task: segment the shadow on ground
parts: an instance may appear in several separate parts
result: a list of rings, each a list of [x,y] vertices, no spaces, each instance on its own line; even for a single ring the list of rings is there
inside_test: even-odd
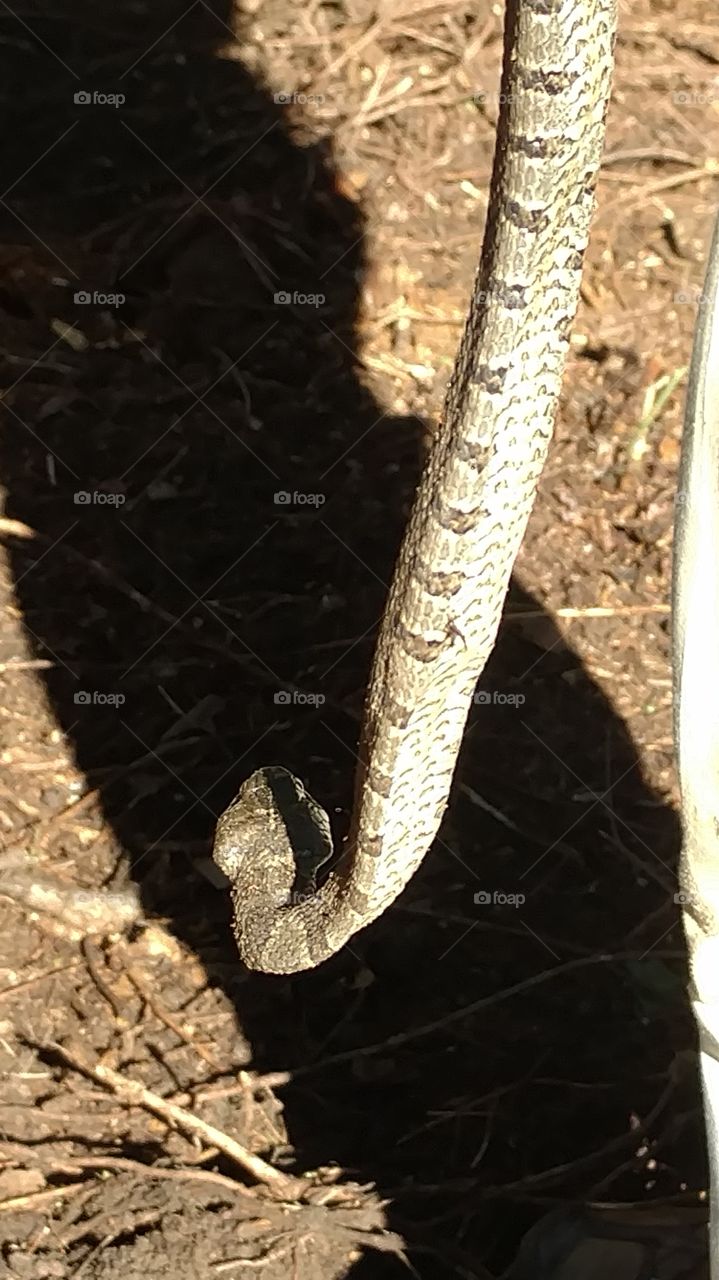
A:
[[[149,9],[95,4],[80,15],[60,7],[5,21],[7,78],[0,312],[7,350],[2,470],[9,517],[36,532],[9,538],[18,600],[34,654],[48,660],[47,694],[91,787],[100,789],[109,839],[127,854],[149,911],[163,915],[232,997],[259,1070],[298,1069],[284,1095],[288,1129],[301,1169],[336,1161],[391,1199],[390,1224],[405,1233],[418,1274],[436,1277],[507,1265],[520,1233],[544,1210],[569,1199],[675,1195],[703,1177],[695,1162],[698,1128],[693,1076],[677,1078],[676,1055],[690,1042],[672,872],[678,839],[675,819],[647,789],[626,731],[546,617],[510,620],[477,697],[442,838],[398,906],[319,972],[284,981],[245,975],[234,958],[226,899],[201,874],[216,816],[252,768],[276,761],[300,773],[345,833],[360,712],[374,634],[420,461],[421,423],[389,417],[363,386],[356,354],[357,305],[364,267],[362,214],[340,192],[329,149],[304,141],[292,118],[230,55],[229,13],[167,2]],[[395,1274],[401,1267],[373,1256],[352,1274]],[[540,610],[517,587],[510,608]]]

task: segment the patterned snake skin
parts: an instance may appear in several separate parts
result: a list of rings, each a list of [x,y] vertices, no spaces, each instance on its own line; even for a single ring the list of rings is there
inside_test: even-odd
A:
[[[508,0],[499,118],[486,231],[478,275],[441,422],[404,537],[377,642],[360,744],[354,808],[347,842],[337,868],[317,890],[313,874],[332,852],[327,816],[293,776],[277,766],[255,772],[218,822],[213,858],[230,880],[238,948],[247,966],[272,973],[290,973],[317,965],[383,912],[406,885],[431,845],[444,811],[473,691],[495,640],[511,570],[522,539],[549,444],[579,286],[600,158],[613,60],[616,0]]]

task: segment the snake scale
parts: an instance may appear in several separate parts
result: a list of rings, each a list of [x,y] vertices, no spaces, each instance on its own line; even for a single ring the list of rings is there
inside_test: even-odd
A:
[[[579,287],[602,145],[613,62],[616,0],[507,0],[499,116],[484,242],[473,294],[442,415],[403,540],[378,637],[366,701],[349,832],[336,868],[317,889],[314,874],[332,852],[328,817],[292,774],[276,765],[253,773],[218,822],[212,857],[230,880],[236,940],[246,965],[269,973],[290,973],[318,965],[385,910],[409,881],[434,839],[444,811],[475,685],[494,644],[511,572],[525,530],[549,444]]]

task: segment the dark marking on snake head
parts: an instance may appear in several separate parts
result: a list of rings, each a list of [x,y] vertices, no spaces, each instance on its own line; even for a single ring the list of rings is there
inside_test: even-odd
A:
[[[326,814],[297,778],[281,766],[268,766],[253,773],[243,784],[236,798],[219,819],[213,857],[235,888],[247,879],[256,879],[255,867],[270,866],[278,857],[278,850],[285,845],[289,850],[298,882],[294,887],[313,886],[316,870],[331,856],[332,846],[330,827]]]

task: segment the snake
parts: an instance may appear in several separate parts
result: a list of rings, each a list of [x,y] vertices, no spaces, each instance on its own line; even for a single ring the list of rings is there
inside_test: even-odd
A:
[[[347,834],[329,874],[318,875],[333,853],[329,818],[301,781],[279,764],[255,770],[217,821],[212,857],[229,881],[234,933],[245,966],[276,975],[311,969],[332,956],[395,901],[428,852],[442,820],[476,683],[494,646],[513,565],[526,529],[550,441],[579,291],[605,131],[616,31],[616,0],[506,0],[497,129],[484,236],[469,308],[444,404],[399,551],[375,647],[358,746],[353,805]]]

